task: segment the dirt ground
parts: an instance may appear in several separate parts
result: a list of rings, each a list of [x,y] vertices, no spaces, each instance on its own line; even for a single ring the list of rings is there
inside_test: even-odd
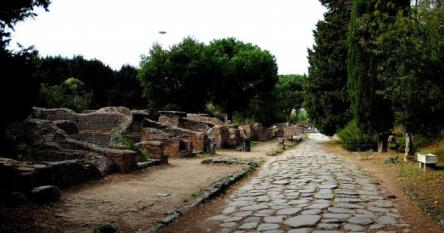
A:
[[[399,182],[397,179],[396,170],[384,165],[383,162],[384,158],[388,157],[388,154],[382,154],[374,153],[363,156],[359,156],[359,154],[346,151],[336,142],[325,143],[325,150],[348,157],[354,160],[360,167],[365,172],[376,179],[387,193],[385,195],[393,195],[397,197],[392,201],[407,223],[411,225],[412,232],[417,233],[440,233],[444,232],[444,229],[440,228],[438,224],[431,217],[424,214],[414,201],[411,200],[403,191]]]
[[[98,223],[112,223],[118,226],[120,232],[135,232],[139,230],[146,230],[166,213],[182,206],[206,187],[228,175],[241,170],[245,166],[237,165],[201,165],[202,158],[193,158],[189,159],[170,159],[170,164],[151,168],[127,174],[117,174],[108,176],[101,180],[74,187],[63,191],[62,200],[53,206],[28,206],[17,208],[4,208],[0,210],[0,232],[91,232]],[[215,157],[234,157],[248,159],[270,159],[264,154],[277,144],[273,142],[266,142],[253,147],[251,152],[241,152],[234,150],[219,150]]]

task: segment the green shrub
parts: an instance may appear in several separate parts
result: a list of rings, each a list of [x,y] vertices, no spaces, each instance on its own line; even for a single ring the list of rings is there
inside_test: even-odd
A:
[[[252,117],[247,116],[239,112],[234,112],[232,120],[232,123],[240,125],[246,124],[250,124],[255,122],[255,119]]]
[[[122,146],[126,149],[136,151],[138,156],[138,161],[141,162],[146,161],[148,160],[150,156],[147,153],[134,143],[134,142],[130,137],[119,131],[117,134],[116,140],[117,144],[121,145]]]
[[[224,120],[224,116],[220,107],[217,106],[212,103],[207,103],[205,107],[205,112],[209,114],[212,117],[218,118],[219,119]]]
[[[63,82],[59,85],[51,86],[47,84],[42,84],[39,93],[38,105],[45,107],[56,108],[60,107],[64,107],[69,108],[75,111],[80,112],[89,108],[92,106],[93,95],[91,91],[87,90],[83,82],[78,79],[74,78],[68,78]]]
[[[351,120],[346,126],[346,127],[338,132],[338,135],[341,141],[342,146],[346,149],[352,151],[364,151],[374,149],[377,143],[377,139],[373,136],[368,134],[361,131],[354,120]]]

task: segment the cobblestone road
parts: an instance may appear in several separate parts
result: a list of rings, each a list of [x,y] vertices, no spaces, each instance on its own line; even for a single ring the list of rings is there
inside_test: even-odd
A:
[[[260,173],[231,196],[226,207],[221,214],[210,218],[207,221],[213,221],[220,225],[220,232],[234,232],[238,233],[253,232],[282,233],[280,232],[296,233],[311,232],[315,233],[356,232],[410,232],[408,224],[404,224],[398,212],[390,200],[386,200],[375,183],[358,169],[349,159],[325,152],[321,148],[317,135],[311,135],[316,136],[302,143],[295,149],[271,161]]]

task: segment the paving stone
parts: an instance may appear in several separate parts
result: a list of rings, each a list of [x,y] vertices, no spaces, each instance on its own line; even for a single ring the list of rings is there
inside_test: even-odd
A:
[[[373,224],[369,226],[369,229],[374,230],[376,230],[384,228],[386,226],[383,224]]]
[[[317,204],[313,204],[306,207],[306,209],[324,209],[330,206],[330,204],[324,203],[321,203]]]
[[[311,233],[342,233],[342,231],[338,231],[324,230],[316,230]]]
[[[276,214],[279,215],[294,215],[301,211],[301,209],[299,208],[287,208],[279,210],[278,210]]]
[[[251,215],[254,213],[251,211],[241,211],[243,212],[238,212],[233,214],[233,216],[244,217],[246,217]]]
[[[226,218],[222,221],[226,223],[229,222],[236,222],[241,220],[243,218],[241,217],[228,217],[230,218]]]
[[[279,228],[279,225],[277,224],[272,224],[267,223],[263,224],[260,224],[257,228],[258,231],[262,231],[275,230]]]
[[[328,211],[332,213],[339,213],[352,214],[356,211],[351,210],[353,209],[348,209],[342,208],[330,207],[332,208],[328,208]]]
[[[333,224],[319,223],[321,224],[317,224],[316,227],[317,229],[324,230],[335,230],[340,228],[340,224]]]
[[[284,220],[284,216],[269,216],[271,217],[266,217],[263,219],[265,223],[282,223]]]
[[[374,222],[373,221],[371,218],[363,217],[352,217],[347,220],[350,224],[351,223],[359,225],[364,225],[362,226],[368,225]]]
[[[221,213],[226,214],[230,214],[236,211],[236,207],[232,206],[228,206],[230,207],[225,208],[223,212]]]
[[[349,214],[325,214],[321,215],[325,218],[330,219],[335,219],[344,220],[349,218],[353,215]]]
[[[243,222],[245,223],[254,222],[258,222],[262,219],[259,217],[249,217],[245,219],[244,220]]]
[[[238,223],[232,222],[227,222],[229,223],[224,223],[220,225],[221,227],[232,228],[238,225],[236,224]]]
[[[307,227],[311,227],[315,225],[320,220],[321,216],[317,215],[301,215],[294,217],[290,218],[284,222],[285,224],[295,228]]]
[[[322,199],[330,200],[334,198],[334,195],[332,194],[319,193],[315,195],[315,198]]]
[[[267,231],[263,231],[263,233],[286,233],[284,231],[280,230],[265,230]]]
[[[380,224],[385,224],[396,225],[398,222],[396,218],[389,216],[383,216],[381,217],[380,217],[375,221]]]
[[[276,211],[277,210],[268,209],[264,209],[266,210],[261,210],[255,213],[254,215],[257,216],[263,217],[272,216]]]
[[[245,223],[238,228],[241,229],[248,230],[255,229],[257,227],[258,223],[256,222],[248,222],[250,223]]]
[[[301,228],[297,229],[290,230],[286,233],[308,233],[312,231],[312,228]]]
[[[301,215],[318,215],[322,213],[322,210],[320,209],[309,209],[307,210],[303,211],[302,210]]]
[[[406,233],[410,232],[409,225],[404,226],[400,215],[390,200],[386,200],[379,188],[372,180],[358,170],[357,166],[349,159],[323,151],[315,139],[310,139],[301,143],[296,149],[288,151],[283,155],[272,160],[254,177],[237,191],[229,196],[230,199],[226,208],[220,214],[206,220],[218,222],[223,232],[250,233],[254,232],[281,233],[302,233],[306,232],[315,233],[360,232],[369,232],[382,231],[389,225],[388,229]]]
[[[246,211],[255,211],[259,210],[266,209],[269,207],[267,204],[255,204],[257,205],[246,206],[241,208],[241,210]]]
[[[353,224],[345,224],[344,227],[344,229],[349,231],[356,232],[364,231],[365,229],[364,227],[359,225]]]

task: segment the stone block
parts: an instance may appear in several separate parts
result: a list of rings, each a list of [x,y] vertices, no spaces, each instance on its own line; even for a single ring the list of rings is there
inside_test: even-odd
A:
[[[158,159],[162,162],[160,163],[168,163],[168,154],[167,156],[164,152],[164,148],[165,144],[163,142],[159,141],[145,141],[138,144],[148,155],[149,153],[150,158],[157,159]]]
[[[137,168],[137,152],[130,150],[124,150],[106,149],[105,152],[105,156],[109,157],[116,165],[119,171],[124,172],[128,172],[133,170]]]

